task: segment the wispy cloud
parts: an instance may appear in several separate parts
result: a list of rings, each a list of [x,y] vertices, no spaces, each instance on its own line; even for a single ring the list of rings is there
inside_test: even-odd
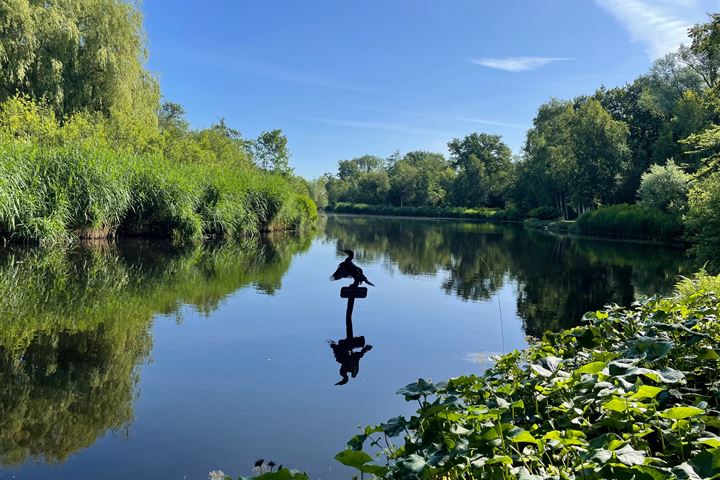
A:
[[[342,119],[318,117],[308,117],[308,119],[318,122],[330,125],[376,130],[395,132],[413,135],[452,135],[447,132],[419,127],[411,125],[390,123],[371,121],[362,121]]]
[[[507,128],[522,129],[529,128],[529,125],[485,119],[476,118],[461,116],[450,116],[446,114],[442,114],[422,112],[401,109],[378,107],[370,105],[354,104],[341,104],[340,106],[354,109],[365,110],[402,115],[446,121],[454,120],[463,122],[474,123]]]
[[[340,90],[371,93],[379,93],[379,90],[330,80],[310,74],[283,68],[266,65],[256,65],[247,67],[241,67],[236,70],[257,76],[285,82],[303,84],[325,88]]]
[[[703,20],[703,13],[713,9],[712,4],[717,9],[717,2],[702,2],[700,6],[697,0],[595,0],[598,5],[607,10],[628,30],[632,38],[643,45],[651,59],[657,58],[677,49],[681,43],[687,43],[687,30],[692,24]]]
[[[524,57],[486,58],[474,59],[468,59],[471,63],[495,69],[511,72],[518,72],[535,70],[539,68],[554,62],[572,60],[571,58],[563,57],[522,56]]]
[[[490,120],[467,117],[454,117],[455,119],[466,122],[482,124],[501,127],[522,129],[529,128],[529,126],[521,124],[505,122]]]
[[[179,63],[210,68],[218,71],[233,72],[283,82],[307,85],[321,88],[356,92],[375,93],[383,93],[379,90],[374,88],[336,81],[319,75],[287,68],[280,66],[249,62],[245,59],[236,55],[224,52],[208,52],[199,50],[166,48],[158,51],[157,55]]]

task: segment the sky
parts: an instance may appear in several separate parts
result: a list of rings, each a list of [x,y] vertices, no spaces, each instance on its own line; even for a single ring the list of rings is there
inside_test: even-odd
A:
[[[256,137],[260,132],[280,128],[287,135],[294,172],[309,179],[336,170],[338,160],[369,154],[386,157],[397,151],[426,150],[447,154],[447,141],[474,132],[498,134],[518,154],[538,106],[551,98],[568,98],[593,92],[600,86],[620,86],[648,70],[654,60],[687,42],[686,29],[694,23],[705,21],[708,12],[720,12],[719,0],[205,0],[147,0],[142,4],[149,49],[148,67],[158,75],[164,99],[182,104],[192,126],[205,128],[222,117],[247,138]]]

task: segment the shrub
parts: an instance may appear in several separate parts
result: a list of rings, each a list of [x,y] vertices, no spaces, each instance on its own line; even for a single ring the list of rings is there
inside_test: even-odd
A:
[[[328,212],[376,215],[387,215],[415,217],[429,217],[462,218],[484,220],[506,220],[505,212],[501,210],[489,208],[442,207],[430,206],[405,207],[382,205],[373,205],[339,202],[325,208]]]
[[[111,236],[118,232],[131,235],[149,235],[182,239],[197,239],[204,235],[243,236],[259,234],[264,229],[302,229],[317,218],[316,207],[309,198],[305,184],[289,176],[262,172],[250,163],[241,140],[222,123],[202,132],[186,132],[182,138],[194,139],[193,145],[203,151],[183,148],[173,150],[180,156],[171,158],[160,153],[160,148],[135,148],[130,141],[118,144],[115,132],[114,143],[107,139],[113,121],[99,114],[77,113],[59,122],[52,110],[25,97],[17,96],[0,103],[0,235],[10,239],[53,243],[70,239],[74,236],[99,238]]]
[[[640,186],[637,193],[641,204],[647,207],[657,209],[666,213],[681,215],[686,209],[691,176],[685,172],[670,159],[665,166],[655,164],[651,166],[648,172],[643,173]]]
[[[655,209],[640,205],[619,204],[600,208],[586,213],[579,217],[576,224],[578,232],[587,234],[667,241],[672,239],[681,237],[683,233],[683,225],[677,216],[668,214]]]
[[[548,206],[541,206],[530,210],[527,213],[527,217],[542,220],[551,220],[556,219],[560,216],[556,208]]]
[[[720,271],[720,262],[717,258],[720,247],[720,173],[716,173],[693,186],[689,195],[689,209],[685,218],[689,238],[695,243],[694,250],[701,258],[710,261],[709,267],[715,271]]]

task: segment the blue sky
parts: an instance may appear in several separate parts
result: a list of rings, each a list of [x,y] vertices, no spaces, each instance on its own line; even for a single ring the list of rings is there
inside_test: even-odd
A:
[[[720,11],[720,0],[210,0],[203,2],[183,0],[147,0],[142,6],[149,43],[149,68],[158,74],[165,98],[182,104],[193,127],[206,127],[221,117],[248,137],[278,127],[288,135],[292,166],[298,174],[309,177],[335,171],[337,161],[368,153],[381,156],[418,149],[446,152],[446,141],[476,131],[499,134],[518,153],[538,105],[552,97],[567,98],[594,91],[599,85],[618,86],[646,71],[654,59],[674,49],[684,40],[687,26],[705,20],[707,12]]]

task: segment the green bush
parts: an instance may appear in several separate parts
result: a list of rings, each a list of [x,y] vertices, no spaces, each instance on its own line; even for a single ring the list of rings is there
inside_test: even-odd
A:
[[[548,206],[541,206],[533,209],[527,212],[527,217],[542,220],[551,220],[556,219],[560,216],[556,208]]]
[[[683,227],[680,219],[676,216],[665,213],[658,210],[639,205],[620,204],[600,208],[581,215],[576,222],[578,232],[586,234],[666,241],[681,237],[683,233]]]
[[[720,271],[720,261],[717,256],[720,249],[720,173],[716,173],[693,186],[689,195],[689,209],[685,218],[689,237],[695,244],[693,248],[701,259],[709,261],[709,267],[714,271]]]
[[[718,371],[720,331],[716,318],[720,304],[716,295],[702,287],[720,284],[720,277],[709,282],[703,276],[685,281],[678,294],[668,298],[651,298],[626,309],[615,306],[584,315],[585,325],[555,334],[550,333],[526,350],[501,356],[482,376],[463,376],[438,384],[422,379],[397,391],[408,400],[419,405],[416,415],[395,417],[382,424],[366,428],[348,442],[348,449],[338,454],[336,459],[365,473],[385,478],[580,479],[625,479],[718,478],[720,468],[720,418],[717,393],[720,386]],[[366,446],[373,451],[380,449],[382,464],[373,463],[370,455],[362,450]]]
[[[489,208],[442,207],[427,206],[409,207],[403,207],[383,205],[371,205],[339,202],[325,208],[327,212],[343,213],[396,216],[425,217],[463,218],[485,220],[506,220],[505,212],[501,210]]]
[[[667,213],[679,215],[685,211],[687,204],[687,198],[690,185],[691,176],[683,171],[673,160],[669,160],[666,165],[662,166],[656,164],[651,166],[648,172],[643,173],[640,186],[637,193],[641,204]]]

